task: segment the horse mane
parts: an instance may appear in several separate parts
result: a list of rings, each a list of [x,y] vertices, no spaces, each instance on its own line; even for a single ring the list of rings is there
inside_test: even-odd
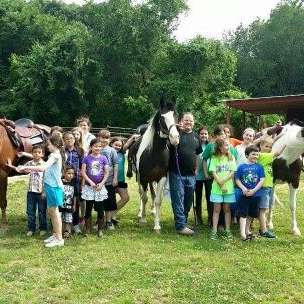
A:
[[[301,121],[297,119],[294,119],[290,121],[289,124],[292,125],[297,125],[301,127],[304,127],[304,122]]]

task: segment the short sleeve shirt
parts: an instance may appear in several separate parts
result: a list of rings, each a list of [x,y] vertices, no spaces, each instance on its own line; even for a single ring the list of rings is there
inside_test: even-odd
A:
[[[221,178],[226,178],[231,172],[235,172],[236,170],[236,164],[234,158],[230,161],[227,156],[212,156],[209,168],[210,172],[214,172]],[[227,191],[225,194],[233,194],[234,192],[234,187],[233,178],[230,178],[225,184]],[[214,180],[213,180],[211,193],[216,194],[222,195],[223,193],[221,188],[218,183]]]
[[[108,161],[106,157],[104,155],[100,155],[96,157],[91,154],[88,155],[83,158],[83,164],[86,164],[86,173],[89,178],[96,184],[101,182],[103,180],[104,176],[105,166],[108,165]]]
[[[199,136],[194,132],[188,133],[180,132],[180,142],[175,151],[175,147],[170,147],[170,151],[169,170],[174,172],[183,176],[190,176],[195,174],[197,155],[201,153],[202,151],[200,140]],[[177,155],[175,154],[177,150]],[[177,165],[178,162],[178,167]]]
[[[235,178],[241,181],[242,184],[248,189],[254,189],[261,179],[265,177],[265,175],[263,167],[259,164],[255,163],[251,164],[247,163],[249,164],[242,164],[238,166],[237,171],[235,175]],[[261,190],[258,190],[255,194],[255,196],[257,196],[261,195]]]
[[[73,211],[73,207],[75,192],[75,188],[73,182],[67,182],[63,180],[64,192],[64,202],[62,206],[61,208],[60,206],[60,211],[62,211],[72,213]]]
[[[109,146],[106,146],[106,147],[102,149],[101,154],[107,157],[109,168],[109,176],[106,182],[106,185],[110,185],[113,183],[114,173],[113,169],[115,165],[118,165],[118,160],[117,151],[113,148]]]
[[[125,182],[125,154],[123,152],[119,152],[117,153],[118,159],[118,182]]]
[[[261,152],[260,154],[257,162],[263,167],[265,174],[265,178],[264,182],[263,187],[273,187],[273,176],[272,165],[274,158],[274,153],[265,153]]]
[[[43,191],[43,181],[44,173],[42,172],[31,172],[29,176],[29,182],[28,191],[31,192],[38,193],[42,193]],[[37,162],[33,160],[30,161],[25,164],[25,166],[39,166],[45,164],[45,163],[41,158],[41,160]]]

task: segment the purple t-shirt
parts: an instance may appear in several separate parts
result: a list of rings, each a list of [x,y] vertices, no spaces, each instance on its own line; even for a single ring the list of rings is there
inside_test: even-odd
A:
[[[105,155],[100,155],[96,157],[91,154],[87,154],[89,155],[85,156],[82,163],[87,165],[86,166],[86,173],[89,178],[95,183],[100,183],[103,179],[105,166],[108,165],[108,161]]]

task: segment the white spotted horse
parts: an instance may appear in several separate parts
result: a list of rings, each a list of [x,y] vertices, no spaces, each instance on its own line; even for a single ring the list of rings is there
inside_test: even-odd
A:
[[[301,156],[304,152],[304,123],[297,120],[293,120],[282,127],[280,134],[275,137],[272,149],[273,152],[278,152],[282,150],[283,146],[286,146],[282,153],[273,161],[273,170],[274,184],[285,182],[287,182],[289,187],[289,205],[291,212],[291,233],[297,236],[302,235],[298,227],[296,217],[296,196],[299,185],[300,177],[303,166]],[[273,230],[273,208],[269,208],[268,227]]]
[[[155,182],[157,183],[156,189],[155,206],[154,231],[159,232],[161,228],[160,223],[160,209],[163,191],[166,181],[169,165],[169,144],[175,146],[179,144],[179,133],[176,126],[177,119],[175,109],[175,101],[167,100],[166,101],[162,98],[159,105],[159,109],[151,119],[140,143],[136,158],[136,166],[138,174],[138,180],[140,199],[140,206],[139,219],[141,223],[146,223],[146,212],[147,192],[148,184]]]

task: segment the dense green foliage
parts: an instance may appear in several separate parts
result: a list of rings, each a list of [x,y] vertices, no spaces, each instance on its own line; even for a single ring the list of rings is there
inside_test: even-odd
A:
[[[290,222],[290,213],[287,201],[288,185],[278,185],[277,192],[281,201],[285,203],[283,208],[276,208],[274,217],[277,240],[269,240],[258,238],[251,242],[241,242],[237,226],[233,227],[234,240],[230,241],[222,239],[213,242],[209,239],[206,225],[193,237],[185,237],[175,234],[172,211],[169,202],[164,202],[162,208],[162,232],[159,236],[153,232],[153,220],[151,215],[148,216],[148,224],[144,226],[139,225],[136,217],[138,205],[138,194],[135,182],[129,182],[131,199],[120,214],[121,225],[119,229],[105,233],[102,239],[93,234],[86,238],[74,236],[66,242],[65,247],[48,249],[43,247],[42,238],[37,235],[31,238],[26,237],[26,220],[25,209],[26,183],[22,181],[9,185],[8,212],[10,226],[9,231],[0,236],[0,303],[37,304],[45,303],[54,304],[91,303],[132,304],[136,303],[157,304],[240,304],[255,303],[288,304],[303,303],[304,278],[303,249],[304,243],[303,238],[296,238],[289,234]],[[304,211],[303,204],[298,204],[298,222],[303,230]],[[303,201],[303,187],[300,185],[299,202]],[[193,224],[193,214],[190,213],[190,223]],[[206,208],[203,221],[207,222]],[[255,222],[254,231],[258,231],[258,226]]]
[[[89,2],[83,6],[69,5],[62,2],[45,0],[6,0],[0,2],[0,112],[12,118],[28,116],[35,120],[49,124],[71,125],[79,114],[89,114],[94,124],[99,126],[109,124],[124,126],[135,126],[146,121],[159,101],[160,96],[176,97],[179,111],[194,110],[201,123],[205,123],[211,126],[225,118],[223,103],[217,103],[219,98],[243,95],[233,84],[236,73],[236,55],[220,42],[198,37],[186,43],[177,43],[172,34],[176,26],[179,14],[186,10],[185,0],[150,0],[135,4],[128,0],[112,0],[98,4]]]
[[[231,48],[236,52],[238,59],[237,85],[255,97],[264,96],[274,96],[294,94],[299,94],[303,93],[304,78],[304,32],[300,29],[304,28],[304,12],[303,1],[295,0],[284,0],[277,7],[273,9],[269,19],[264,21],[258,19],[247,27],[241,25],[227,40]]]

